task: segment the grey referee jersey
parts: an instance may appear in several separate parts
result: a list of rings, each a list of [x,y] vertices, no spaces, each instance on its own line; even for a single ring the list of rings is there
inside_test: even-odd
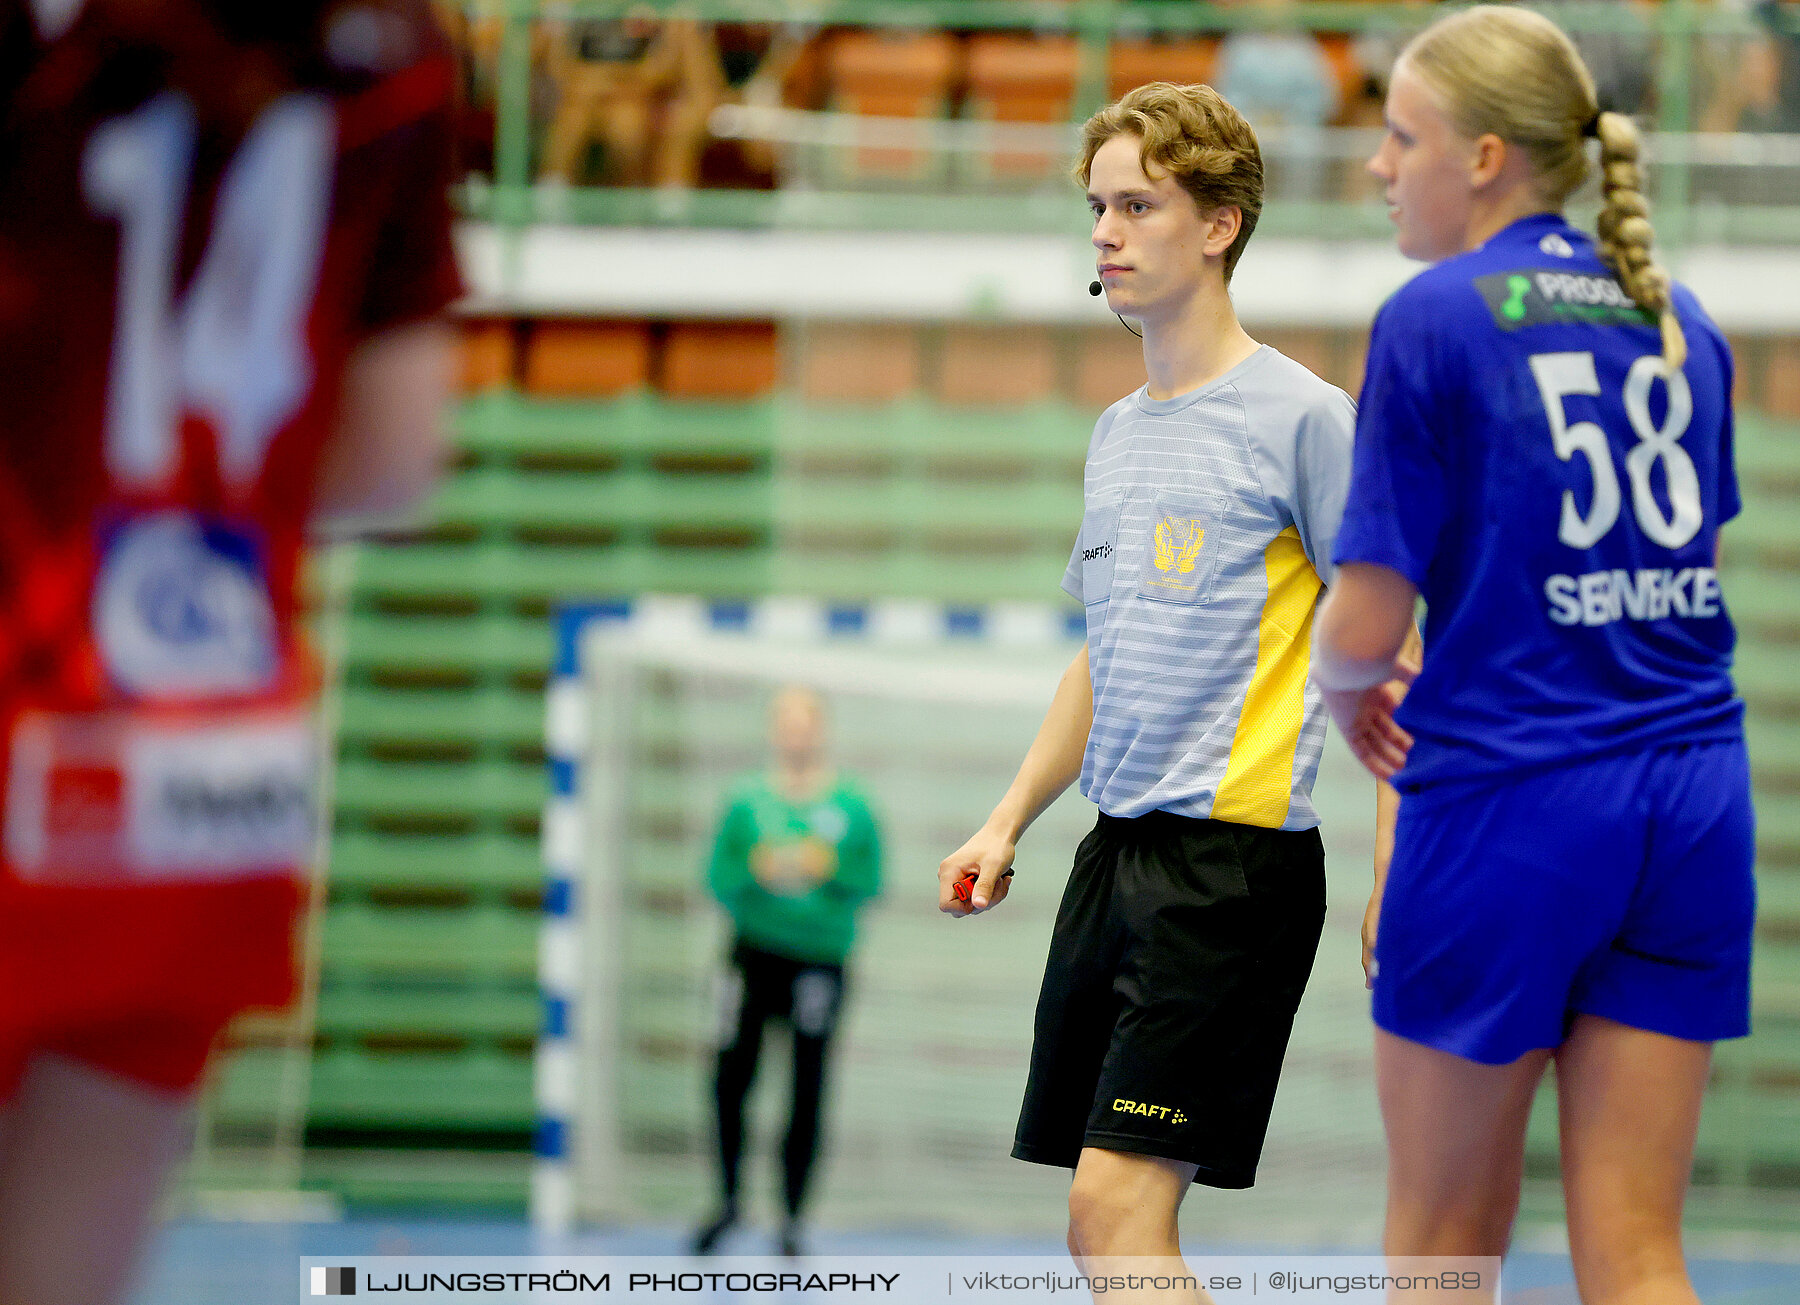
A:
[[[1083,524],[1062,587],[1085,604],[1095,717],[1084,756],[1081,791],[1109,815],[1129,817],[1156,810],[1270,828],[1305,829],[1319,824],[1310,796],[1324,740],[1326,715],[1308,673],[1313,613],[1324,583],[1348,488],[1355,409],[1350,396],[1264,345],[1237,367],[1199,390],[1159,402],[1141,390],[1111,406],[1097,422],[1086,462]]]

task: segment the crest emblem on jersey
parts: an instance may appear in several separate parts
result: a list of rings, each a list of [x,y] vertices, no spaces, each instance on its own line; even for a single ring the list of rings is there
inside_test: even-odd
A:
[[[1165,516],[1156,526],[1154,562],[1157,569],[1163,573],[1184,575],[1193,572],[1204,538],[1203,522],[1195,519]]]
[[[233,695],[258,692],[271,686],[278,668],[277,628],[256,543],[248,535],[177,510],[131,519],[105,541],[91,608],[95,640],[110,679],[121,689],[145,698]]]

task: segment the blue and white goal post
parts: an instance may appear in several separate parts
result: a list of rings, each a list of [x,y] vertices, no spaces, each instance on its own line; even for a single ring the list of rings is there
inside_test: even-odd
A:
[[[868,1028],[837,1092],[895,1127],[940,1128],[909,1078],[961,1037],[998,1073],[1013,1073],[1028,1048],[1033,976],[1042,964],[1039,912],[1020,912],[982,937],[1021,974],[1006,1018],[959,1032],[955,1006],[917,1017],[918,991],[959,964],[955,941],[933,912],[936,861],[975,828],[1009,781],[1084,634],[1082,612],[1043,605],[950,606],[902,600],[856,604],[782,598],[745,603],[651,596],[628,601],[568,603],[556,612],[556,662],[548,690],[546,734],[550,791],[542,824],[546,878],[539,972],[544,1012],[534,1075],[538,1118],[530,1211],[536,1227],[555,1232],[579,1221],[654,1217],[703,1199],[706,1121],[702,1104],[704,989],[715,958],[719,926],[695,887],[723,785],[763,759],[765,703],[774,687],[801,682],[829,699],[841,757],[898,818],[888,841],[890,879],[854,1006]],[[901,1146],[850,1131],[833,1143],[844,1154],[866,1149],[898,1199],[959,1177],[945,1151],[981,1166],[1004,1165],[1011,1120],[1000,1120],[995,1135]],[[1033,842],[1071,846],[1092,815],[1076,798],[1062,821],[1041,819]],[[995,1181],[1011,1183],[1013,1163]]]

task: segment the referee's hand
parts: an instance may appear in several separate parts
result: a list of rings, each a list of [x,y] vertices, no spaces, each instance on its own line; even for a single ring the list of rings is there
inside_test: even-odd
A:
[[[956,917],[978,914],[999,904],[1009,892],[1015,847],[1010,840],[984,829],[939,864],[940,889],[939,910]],[[971,872],[978,876],[965,902],[956,894],[956,888]]]

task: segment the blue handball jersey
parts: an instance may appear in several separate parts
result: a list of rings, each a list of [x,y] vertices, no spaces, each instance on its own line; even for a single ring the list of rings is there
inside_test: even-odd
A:
[[[1452,779],[1488,778],[1651,745],[1741,737],[1743,713],[1729,674],[1735,637],[1716,574],[1718,528],[1741,508],[1732,457],[1731,356],[1721,334],[1685,287],[1675,287],[1675,305],[1690,351],[1683,371],[1665,380],[1656,320],[1627,297],[1582,231],[1547,213],[1519,220],[1476,249],[1429,268],[1397,292],[1376,318],[1358,412],[1351,489],[1333,560],[1386,566],[1412,579],[1427,603],[1425,667],[1397,716],[1416,743],[1397,782],[1403,790]]]

